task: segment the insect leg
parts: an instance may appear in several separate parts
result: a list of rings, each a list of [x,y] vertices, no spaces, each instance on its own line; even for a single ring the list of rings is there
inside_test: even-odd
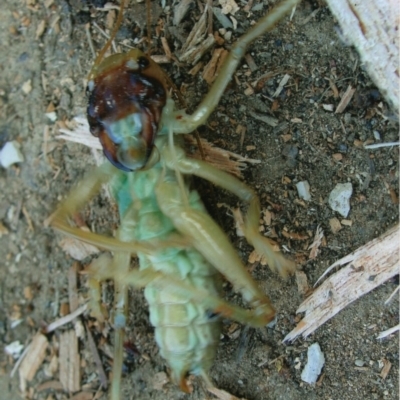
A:
[[[126,242],[110,237],[84,231],[78,228],[73,227],[68,223],[68,218],[76,213],[83,208],[86,203],[100,191],[102,185],[107,183],[117,174],[121,172],[107,162],[89,173],[71,192],[54,213],[45,221],[45,225],[50,225],[67,235],[106,250],[118,252],[123,251],[131,253],[141,252],[145,254],[153,253],[157,248],[164,247],[187,247],[188,243],[185,239],[179,236],[172,237],[167,241],[155,241],[145,242],[132,241]]]
[[[124,275],[129,271],[131,256],[128,252],[116,252],[112,258],[109,254],[104,254],[94,261],[89,268],[89,279],[88,284],[89,286],[91,314],[100,321],[104,320],[105,313],[101,306],[100,287],[101,281],[109,279],[114,279],[114,275]],[[114,347],[114,355],[110,396],[111,400],[120,400],[120,388],[123,366],[123,345],[124,341],[127,315],[128,285],[124,280],[115,280],[115,296],[114,301],[115,305],[114,318],[114,328],[115,332]]]
[[[232,304],[216,296],[211,295],[206,289],[195,287],[190,284],[175,278],[171,275],[155,270],[150,267],[143,270],[133,269],[126,273],[119,271],[114,271],[111,277],[108,274],[106,279],[111,278],[118,282],[122,282],[130,285],[136,288],[142,288],[150,284],[160,290],[172,291],[182,297],[200,304],[205,308],[222,316],[254,327],[260,327],[264,326],[274,318],[275,313],[268,300],[264,307],[259,307],[254,310],[248,310]]]
[[[203,178],[235,194],[242,200],[249,204],[244,226],[242,228],[247,241],[253,246],[260,255],[264,255],[267,259],[271,269],[277,271],[285,278],[296,269],[294,263],[287,259],[280,253],[274,251],[268,239],[260,234],[258,229],[259,225],[260,206],[258,198],[253,190],[235,177],[210,165],[203,161],[186,158],[183,152],[175,150],[173,158],[169,148],[166,148],[163,153],[167,164],[170,168],[179,170],[184,174],[192,174]]]
[[[298,4],[301,0],[287,0],[277,5],[255,25],[249,31],[239,38],[237,42],[234,44],[221,69],[216,80],[205,97],[192,115],[180,114],[178,119],[172,120],[174,132],[189,133],[193,131],[201,125],[205,124],[208,118],[219,102],[224,92],[246,51],[249,44],[263,34],[273,29],[278,22]]]
[[[201,253],[207,261],[223,274],[228,280],[234,284],[235,288],[241,292],[245,300],[260,313],[262,312],[273,318],[274,311],[267,296],[263,293],[243,266],[241,261],[235,250],[222,230],[213,220],[209,215],[202,211],[197,210],[185,206],[180,197],[180,188],[176,183],[166,182],[160,182],[156,189],[156,193],[159,203],[161,209],[173,222],[178,231],[186,237],[190,239],[193,247]]]

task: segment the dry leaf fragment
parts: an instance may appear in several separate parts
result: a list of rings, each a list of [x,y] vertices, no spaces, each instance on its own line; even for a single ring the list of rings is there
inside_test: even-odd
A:
[[[386,379],[387,375],[388,375],[392,365],[390,361],[386,359],[383,359],[384,366],[383,367],[381,371],[380,375],[382,379]]]
[[[91,255],[99,252],[98,248],[92,245],[83,242],[73,238],[64,238],[60,241],[60,245],[63,250],[74,259],[80,261]]]
[[[295,274],[298,291],[301,295],[305,295],[309,290],[309,287],[307,278],[306,274],[302,271],[296,271]]]

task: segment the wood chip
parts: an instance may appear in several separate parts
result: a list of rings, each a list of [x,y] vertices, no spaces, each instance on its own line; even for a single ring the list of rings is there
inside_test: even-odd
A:
[[[64,332],[60,335],[59,356],[59,362],[60,380],[65,390],[71,393],[76,392],[80,390],[80,357],[78,347],[78,339],[74,330],[72,329]]]
[[[85,324],[85,325],[89,347],[91,351],[96,365],[99,378],[101,385],[102,388],[107,389],[108,385],[108,382],[106,374],[104,370],[102,362],[96,345],[91,332],[87,324]]]
[[[336,153],[332,155],[332,158],[337,161],[341,161],[343,158],[343,154],[340,153]]]
[[[244,58],[249,67],[251,71],[251,72],[255,72],[258,68],[258,67],[255,62],[252,56],[248,53],[247,53]]]
[[[45,358],[46,354],[46,350],[48,346],[48,341],[46,336],[39,332],[34,336],[34,337],[30,345],[29,349],[21,363],[19,370],[20,384],[20,389],[24,394],[26,390],[26,382],[31,381],[42,364]]]
[[[173,58],[172,53],[169,46],[166,38],[165,37],[161,37],[161,40],[164,51],[166,55],[169,59],[171,59]]]
[[[36,30],[36,40],[40,38],[43,34],[45,32],[46,26],[46,22],[45,20],[41,20]]]
[[[286,238],[294,240],[298,240],[300,241],[309,239],[309,236],[307,235],[294,232],[288,232],[284,230],[282,230],[282,235]]]
[[[296,271],[295,274],[298,291],[301,295],[305,295],[309,290],[309,287],[307,278],[306,274],[302,271]]]
[[[349,85],[346,91],[342,97],[340,102],[337,107],[335,111],[336,115],[338,113],[342,113],[345,109],[349,103],[353,96],[356,90],[356,89]]]
[[[63,386],[60,381],[54,380],[50,380],[52,381],[48,381],[41,384],[36,387],[37,392],[41,392],[45,390],[52,390],[63,391]]]
[[[209,84],[211,85],[214,81],[218,75],[218,73],[225,59],[229,53],[228,51],[222,48],[218,48],[213,51],[213,54],[211,59],[204,69],[202,76],[205,81]]]
[[[196,76],[202,68],[204,64],[202,61],[198,63],[195,66],[189,70],[189,74],[193,76]]]
[[[272,97],[278,97],[281,92],[288,81],[291,77],[291,76],[287,74],[286,73],[280,82],[277,89],[273,95]]]
[[[369,242],[352,253],[332,264],[319,279],[317,283],[333,269],[342,265],[349,264],[323,282],[298,308],[297,313],[306,313],[305,317],[297,325],[284,339],[284,341],[293,341],[297,336],[301,335],[305,338],[348,305],[363,295],[369,292],[397,274],[400,264],[398,249],[399,237],[399,225],[396,225],[380,237]]]
[[[250,115],[254,118],[260,121],[264,122],[273,127],[275,127],[277,126],[279,121],[276,118],[265,115],[258,114],[254,112],[250,111]]]
[[[70,312],[74,312],[79,306],[79,302],[77,284],[77,275],[80,268],[79,263],[75,262],[74,262],[72,266],[70,268],[68,274],[68,290],[69,304]]]
[[[180,61],[195,65],[200,59],[215,43],[215,39],[212,34],[208,34],[207,23],[207,11],[208,7],[205,7],[204,13],[203,13],[198,22],[194,26],[181,50],[181,54],[179,58]]]
[[[380,374],[381,378],[385,380],[391,369],[392,365],[390,361],[386,359],[383,359],[384,367],[382,369]]]

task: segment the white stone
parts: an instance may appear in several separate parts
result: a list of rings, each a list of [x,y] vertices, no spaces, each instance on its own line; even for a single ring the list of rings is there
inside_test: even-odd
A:
[[[342,184],[337,184],[330,194],[329,199],[329,204],[332,209],[337,212],[341,215],[346,218],[350,210],[350,198],[352,194],[353,189],[351,183],[346,183]]]
[[[312,384],[316,383],[317,379],[320,374],[325,362],[324,354],[322,352],[320,347],[318,343],[314,343],[308,348],[307,357],[308,358],[307,363],[304,368],[301,374],[301,379],[305,382]]]
[[[5,346],[4,349],[5,353],[12,356],[12,357],[16,359],[17,358],[20,356],[24,348],[24,347],[19,341],[15,341]]]
[[[0,165],[4,167],[4,168],[8,168],[12,165],[16,163],[23,162],[24,158],[20,150],[20,144],[16,141],[10,141],[12,142],[7,142],[0,151]]]
[[[307,201],[311,200],[310,187],[308,181],[301,181],[296,184],[296,186],[299,197]]]

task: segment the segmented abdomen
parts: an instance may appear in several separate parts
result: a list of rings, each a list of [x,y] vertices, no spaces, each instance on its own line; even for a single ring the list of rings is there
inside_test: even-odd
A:
[[[197,375],[207,374],[214,360],[219,339],[220,327],[218,318],[213,317],[210,311],[205,309],[202,305],[194,303],[174,292],[174,289],[160,291],[150,284],[145,290],[145,296],[150,306],[150,320],[155,329],[155,339],[160,349],[160,353],[167,361],[171,369],[173,381],[181,385],[186,373],[193,373]],[[169,273],[175,269],[174,277],[183,279],[193,287],[206,288],[209,293],[215,296],[219,294],[218,286],[219,279],[197,251],[176,251],[172,249],[169,259],[158,260],[154,257],[141,257],[141,267],[151,264],[158,270]]]
[[[220,326],[218,317],[213,316],[210,310],[205,309],[201,304],[190,301],[175,291],[173,287],[161,290],[150,284],[145,289],[145,296],[149,304],[150,312],[150,320],[155,329],[155,339],[160,349],[160,353],[171,369],[173,381],[185,387],[184,378],[187,373],[193,373],[197,375],[207,374],[213,362],[219,340]],[[184,249],[168,248],[161,249],[157,254],[150,256],[139,253],[140,269],[151,267],[165,274],[169,274],[175,279],[181,279],[195,288],[206,289],[211,296],[220,296],[220,277],[216,270],[203,257],[200,253],[193,249]],[[161,175],[162,168],[158,166],[147,171],[135,172],[128,184],[124,185],[136,204],[137,213],[134,239],[144,241],[155,239],[167,239],[170,234],[177,232],[171,220],[160,211],[155,194],[155,187]],[[206,212],[196,191],[188,192],[189,206]],[[118,196],[129,195],[120,187]],[[125,219],[121,218],[121,224]]]

